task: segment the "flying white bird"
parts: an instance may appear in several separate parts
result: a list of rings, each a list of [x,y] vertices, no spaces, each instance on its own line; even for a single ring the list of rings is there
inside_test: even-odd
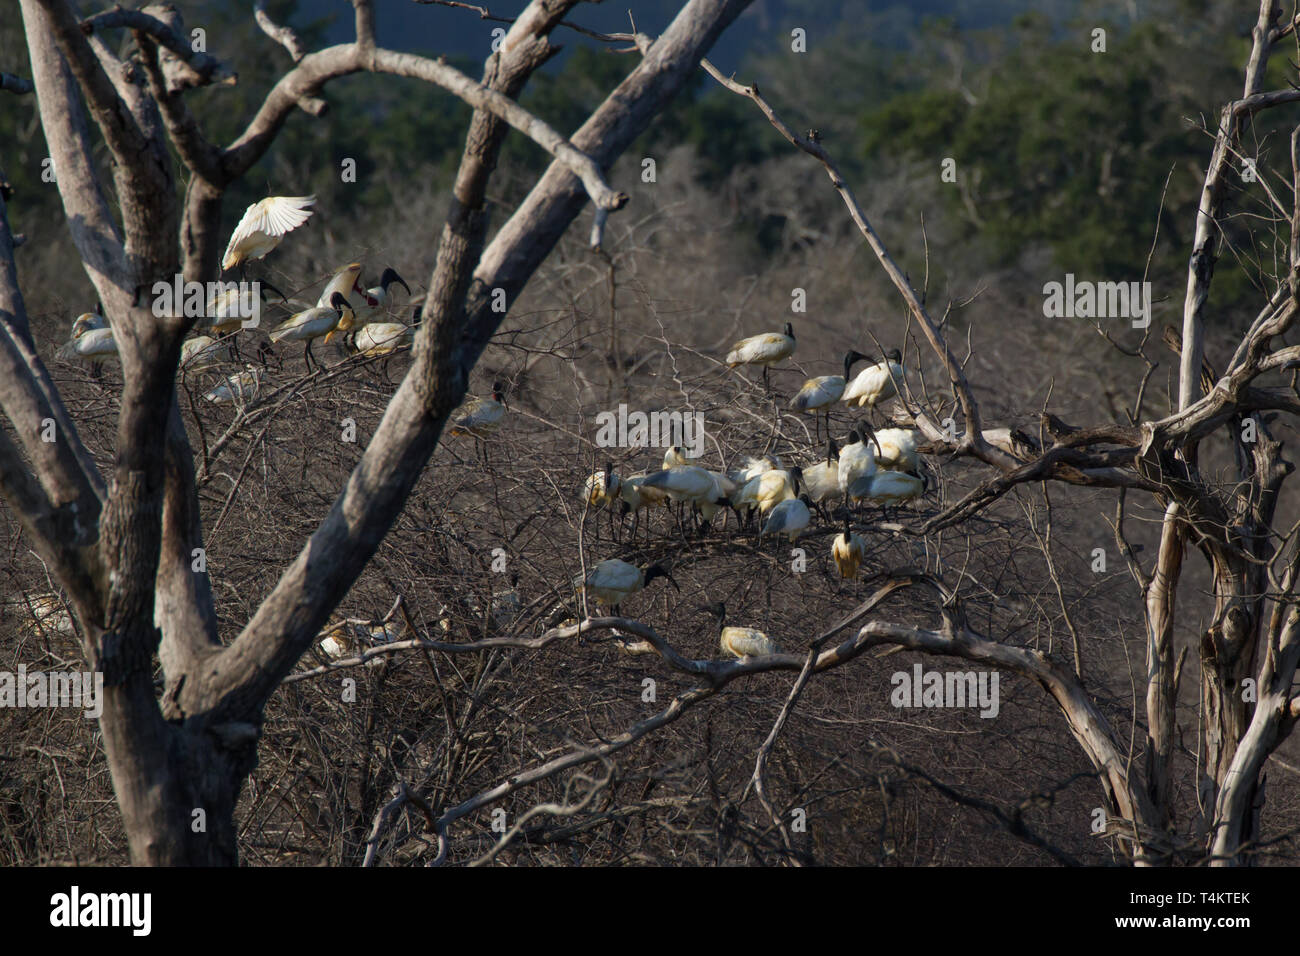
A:
[[[313,214],[309,207],[315,203],[315,196],[297,197],[271,196],[249,206],[233,232],[222,261],[222,271],[228,270],[249,260],[263,257],[279,245],[285,234],[302,225]]]

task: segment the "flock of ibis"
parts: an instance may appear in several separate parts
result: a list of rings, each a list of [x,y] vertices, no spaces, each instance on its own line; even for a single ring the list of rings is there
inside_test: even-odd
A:
[[[823,453],[802,465],[786,465],[771,452],[743,458],[727,471],[707,469],[677,445],[667,450],[659,470],[620,476],[610,463],[587,478],[581,494],[588,508],[611,510],[611,523],[632,514],[634,540],[642,513],[677,505],[676,523],[684,539],[687,509],[701,532],[707,532],[719,511],[733,512],[741,533],[753,523],[759,538],[783,537],[792,542],[813,525],[815,514],[829,523],[834,504],[843,505],[842,529],[831,545],[831,557],[842,578],[854,579],[866,558],[866,541],[853,530],[851,508],[870,502],[887,510],[924,495],[928,485],[918,455],[916,432],[901,428],[875,429],[869,421],[857,422],[838,445],[831,435],[830,411],[839,402],[874,413],[877,405],[898,392],[905,372],[899,351],[891,350],[880,360],[851,349],[843,355],[843,373],[807,379],[788,403],[792,412],[812,414],[818,443],[824,416],[827,435]],[[387,321],[394,284],[412,291],[392,268],[384,270],[376,287],[361,288],[361,263],[350,263],[330,280],[314,305],[299,309],[268,331],[272,345],[302,342],[307,369],[320,368],[311,347],[316,340],[339,340],[350,354],[386,355],[413,344],[418,306],[411,324]],[[286,234],[309,221],[315,197],[271,196],[249,207],[229,240],[221,269],[241,271],[279,246]],[[237,285],[208,297],[205,313],[182,348],[181,369],[199,370],[219,363],[224,352],[235,355],[245,318],[239,313]],[[668,569],[656,563],[644,568],[610,557],[574,579],[574,586],[617,614],[623,602],[661,577],[678,588]],[[750,336],[732,345],[724,361],[728,367],[761,366],[764,390],[770,395],[769,368],[792,357],[797,344],[791,322],[781,331]],[[65,360],[98,362],[116,355],[117,347],[107,320],[97,312],[79,315],[57,357]],[[449,433],[486,442],[506,413],[503,385],[496,381],[490,398],[474,398],[455,413]],[[762,631],[728,624],[724,603],[701,608],[717,617],[722,651],[742,659],[781,652]],[[257,394],[265,371],[250,364],[204,394],[213,403],[248,404]],[[330,657],[339,657],[352,648],[333,628],[321,643]],[[854,365],[868,364],[854,375]]]
[[[875,429],[867,419],[851,427],[841,447],[831,435],[830,410],[838,401],[874,412],[877,405],[897,393],[905,373],[900,352],[894,349],[878,360],[852,349],[844,355],[844,374],[808,378],[789,402],[790,410],[816,416],[816,436],[820,440],[821,415],[825,414],[827,435],[824,454],[802,465],[786,465],[773,453],[744,457],[728,471],[712,470],[687,457],[680,445],[667,449],[660,470],[620,476],[610,463],[587,477],[581,493],[586,506],[632,518],[634,538],[641,511],[676,504],[678,528],[686,538],[684,517],[688,507],[701,532],[707,531],[717,513],[729,509],[741,531],[753,524],[761,542],[764,537],[786,537],[791,543],[814,524],[814,514],[831,521],[830,507],[841,502],[843,529],[832,542],[831,557],[840,576],[848,580],[857,576],[868,551],[864,536],[853,531],[851,510],[869,502],[887,511],[923,495],[929,486],[919,458],[916,431],[904,428]],[[574,581],[599,603],[618,613],[622,603],[661,576],[677,587],[667,569],[655,563],[643,569],[619,558],[604,559]],[[797,344],[791,322],[781,331],[750,336],[736,343],[725,357],[728,367],[762,366],[764,390],[770,394],[769,368],[793,355]],[[740,659],[778,653],[781,649],[760,630],[726,624],[726,605],[719,603],[704,608],[718,617],[721,650]],[[853,367],[862,361],[869,364],[854,376]]]

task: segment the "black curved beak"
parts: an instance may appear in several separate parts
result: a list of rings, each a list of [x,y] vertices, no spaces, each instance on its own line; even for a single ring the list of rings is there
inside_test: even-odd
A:
[[[264,279],[259,280],[259,288],[264,287],[268,288],[277,295],[281,297],[282,301],[287,302],[287,297],[277,288],[271,283]]]
[[[400,284],[409,296],[411,292],[410,288],[395,270],[388,266],[382,274],[380,284],[386,290],[394,282]]]

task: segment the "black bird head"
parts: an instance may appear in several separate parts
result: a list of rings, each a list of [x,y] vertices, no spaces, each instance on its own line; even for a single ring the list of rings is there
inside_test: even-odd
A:
[[[381,275],[380,286],[386,291],[391,284],[395,282],[401,285],[409,296],[411,293],[409,287],[396,271],[388,266]]]
[[[643,587],[648,587],[651,582],[656,578],[663,577],[669,581],[680,592],[680,588],[669,572],[661,565],[656,563],[651,565],[645,569],[644,576]]]

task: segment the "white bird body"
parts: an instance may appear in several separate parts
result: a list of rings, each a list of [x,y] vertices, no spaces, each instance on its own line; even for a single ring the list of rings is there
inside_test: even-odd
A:
[[[398,349],[413,344],[415,329],[399,323],[377,323],[371,322],[359,328],[351,339],[352,347],[357,353],[365,355],[380,355],[393,353]]]
[[[705,521],[711,521],[718,511],[727,504],[737,487],[735,482],[728,476],[722,473],[714,471],[708,471],[713,480],[715,494],[711,495],[707,500],[695,502],[695,506],[700,512]]]
[[[476,438],[481,438],[498,427],[505,413],[504,397],[499,383],[494,383],[492,399],[476,398],[464,404],[457,412],[452,412],[455,419],[449,434],[455,436],[471,435]]]
[[[903,502],[914,499],[922,495],[925,489],[925,481],[920,476],[901,471],[880,471],[868,479],[859,479],[851,493],[855,498],[866,498],[878,505],[885,507],[895,506]]]
[[[397,622],[368,625],[350,621],[344,621],[331,625],[321,632],[320,648],[329,658],[336,660],[359,655],[371,646],[395,642],[403,636],[406,627],[403,623]],[[382,655],[367,662],[367,667],[380,667],[387,661]]]
[[[761,631],[751,628],[736,626],[725,626],[720,633],[720,646],[723,651],[738,658],[754,657],[781,654],[781,648]]]
[[[734,493],[731,498],[733,506],[738,510],[758,508],[762,514],[766,514],[779,503],[795,497],[795,480],[790,471],[783,469],[763,472],[751,479]]]
[[[618,559],[608,559],[599,563],[586,574],[585,587],[588,594],[601,604],[613,608],[618,607],[624,599],[642,590],[651,578],[662,576],[670,578],[663,569],[655,564],[644,571],[629,563]],[[583,580],[579,575],[574,581],[575,586],[583,586]]]
[[[876,473],[876,464],[874,446],[868,441],[864,441],[855,434],[855,441],[845,446],[840,452],[838,467],[838,484],[842,493],[851,495],[850,487],[863,478],[869,478]]]
[[[645,487],[643,483],[647,475],[641,473],[622,480],[620,487],[620,497],[633,511],[661,504],[666,504],[668,500],[666,492],[660,489],[651,487]]]
[[[839,500],[843,495],[838,484],[838,461],[827,462],[823,460],[803,470],[805,488],[810,499],[817,504]]]
[[[286,234],[306,222],[313,213],[309,208],[316,201],[314,196],[298,197],[271,196],[249,206],[232,234],[222,261],[222,271],[233,268],[247,260],[261,258],[278,246]]]
[[[283,341],[309,341],[329,334],[339,325],[344,313],[330,306],[320,307],[318,306],[298,312],[279,324],[269,333],[271,341],[277,344]]]
[[[338,293],[347,298],[351,292],[355,292],[364,297],[366,293],[360,286],[358,282],[362,267],[360,263],[353,262],[346,266],[336,274],[324,288],[317,302],[317,307],[328,307],[332,301],[333,294]]]
[[[858,407],[868,406],[873,408],[880,402],[896,394],[897,386],[903,379],[904,369],[900,362],[901,357],[897,350],[893,350],[885,359],[862,370],[848,385],[843,392],[842,400],[847,403],[858,402]]]
[[[195,332],[222,334],[236,331],[242,328],[245,322],[255,318],[254,313],[245,313],[243,297],[239,286],[232,283],[222,290],[214,290],[205,303],[204,314],[197,319],[194,326]],[[267,282],[259,282],[257,293],[263,301],[257,305],[262,306],[269,298],[270,292],[275,291]],[[256,318],[260,323],[260,310]]]
[[[832,440],[828,445],[826,456],[809,465],[803,467],[802,472],[803,483],[810,500],[816,504],[837,500],[843,496],[838,483],[838,450]]]
[[[187,340],[183,343],[180,358],[180,366],[191,371],[197,371],[205,369],[217,364],[220,360],[221,345],[217,340],[209,336],[201,335]]]
[[[818,412],[839,400],[845,389],[845,377],[838,375],[829,375],[808,379],[790,401],[790,409],[800,412]]]
[[[611,508],[624,499],[622,493],[622,480],[608,467],[604,470],[595,472],[586,479],[583,490],[583,499],[592,507]]]
[[[247,370],[230,376],[222,383],[205,393],[204,398],[215,404],[247,403],[257,396],[260,385],[260,371],[250,366]]]
[[[674,467],[689,465],[691,461],[688,457],[685,449],[681,446],[672,446],[665,451],[662,466],[662,470],[668,470]]]
[[[118,348],[111,329],[107,328],[83,328],[69,341],[60,347],[56,355],[59,359],[67,361],[87,360],[94,361],[109,357],[118,357]]]
[[[861,353],[850,350],[844,357],[844,374],[823,376],[808,379],[792,399],[789,406],[794,410],[801,412],[817,412],[828,408],[841,398],[845,390],[847,380],[853,364],[865,358]]]
[[[689,501],[695,503],[711,502],[722,495],[721,487],[718,480],[721,476],[697,466],[684,465],[677,466],[648,475],[642,482],[642,487],[657,488],[663,491],[674,501]]]
[[[735,492],[739,486],[736,481],[726,474],[718,471],[709,470],[708,472],[713,479],[720,496],[730,498]]]
[[[788,535],[790,541],[794,541],[811,523],[811,512],[804,500],[800,498],[783,500],[773,507],[759,537],[770,534],[781,534]]]
[[[728,477],[737,485],[742,486],[755,477],[769,471],[783,469],[780,458],[772,453],[757,457],[745,457],[728,473]]]
[[[71,337],[75,338],[84,333],[91,330],[109,328],[109,322],[103,315],[97,312],[81,313],[74,321],[71,330]]]
[[[851,579],[855,577],[866,555],[866,544],[863,538],[850,530],[848,520],[846,516],[844,531],[837,535],[832,544],[832,558],[842,578]]]
[[[194,327],[197,331],[223,334],[238,329],[246,318],[241,315],[241,303],[239,287],[235,286],[216,293],[207,299],[204,315],[197,319]]]
[[[795,350],[796,344],[791,324],[787,323],[784,333],[764,333],[748,337],[737,342],[732,346],[725,360],[729,367],[747,364],[770,366],[791,356]]]
[[[874,433],[879,447],[876,459],[879,468],[897,469],[914,473],[919,465],[917,449],[917,436],[915,430],[900,428],[885,428]]]
[[[764,633],[756,629],[740,626],[727,626],[726,621],[727,614],[725,604],[717,603],[702,609],[709,611],[718,618],[720,630],[719,643],[723,652],[741,659],[782,653],[781,648]]]

